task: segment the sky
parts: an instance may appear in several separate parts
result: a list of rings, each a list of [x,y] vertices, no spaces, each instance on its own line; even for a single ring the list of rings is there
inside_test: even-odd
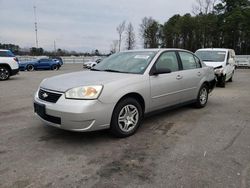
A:
[[[0,0],[0,43],[12,43],[17,44],[22,47],[29,48],[35,45],[34,16],[34,11],[33,7],[36,6],[38,29],[38,36],[39,46],[47,50],[54,50],[54,41],[56,41],[56,48],[66,49],[70,51],[85,52],[90,52],[95,49],[98,49],[102,52],[109,52],[111,47],[112,41],[118,39],[116,28],[124,19],[127,23],[131,22],[135,28],[137,49],[141,47],[141,41],[138,35],[139,25],[143,17],[150,16],[162,24],[175,14],[183,14],[192,12],[192,7],[196,0],[152,0],[148,1],[144,0],[61,0]]]

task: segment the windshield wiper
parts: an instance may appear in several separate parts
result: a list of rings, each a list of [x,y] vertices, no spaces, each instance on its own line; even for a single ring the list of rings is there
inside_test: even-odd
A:
[[[126,73],[124,72],[119,71],[110,69],[105,69],[103,71],[107,72],[111,72],[122,73]]]

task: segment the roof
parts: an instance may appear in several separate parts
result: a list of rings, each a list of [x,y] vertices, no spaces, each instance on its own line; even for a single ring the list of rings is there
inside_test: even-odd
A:
[[[219,48],[202,48],[204,49],[199,49],[196,51],[209,51],[207,50],[212,51],[226,51],[231,50],[233,49]]]
[[[187,51],[189,50],[174,48],[150,48],[148,49],[143,49],[129,50],[121,51],[124,52],[160,52],[170,50],[183,51]]]

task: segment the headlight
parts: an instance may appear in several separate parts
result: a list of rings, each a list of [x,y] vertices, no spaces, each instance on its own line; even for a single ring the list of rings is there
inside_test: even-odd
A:
[[[73,88],[69,90],[65,93],[65,98],[70,99],[97,99],[99,96],[102,90],[103,86],[99,85],[95,86],[85,86],[74,88]]]
[[[224,70],[223,68],[221,68],[213,70],[215,71],[215,74],[222,74]]]

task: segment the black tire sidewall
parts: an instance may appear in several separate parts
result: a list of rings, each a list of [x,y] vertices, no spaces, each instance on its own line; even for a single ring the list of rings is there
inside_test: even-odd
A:
[[[133,98],[125,98],[118,102],[114,109],[112,116],[110,127],[110,130],[113,135],[117,137],[124,138],[122,137],[127,137],[132,135],[136,132],[142,121],[143,117],[143,113],[142,108],[138,101]],[[118,117],[120,112],[124,106],[128,105],[130,104],[134,105],[137,109],[139,113],[139,119],[135,128],[128,132],[125,132],[121,130],[118,124]]]
[[[4,70],[8,71],[8,77],[4,79],[0,79],[0,81],[4,81],[9,79],[10,77],[10,70],[8,68],[4,67],[0,67],[0,69],[6,69]]]

